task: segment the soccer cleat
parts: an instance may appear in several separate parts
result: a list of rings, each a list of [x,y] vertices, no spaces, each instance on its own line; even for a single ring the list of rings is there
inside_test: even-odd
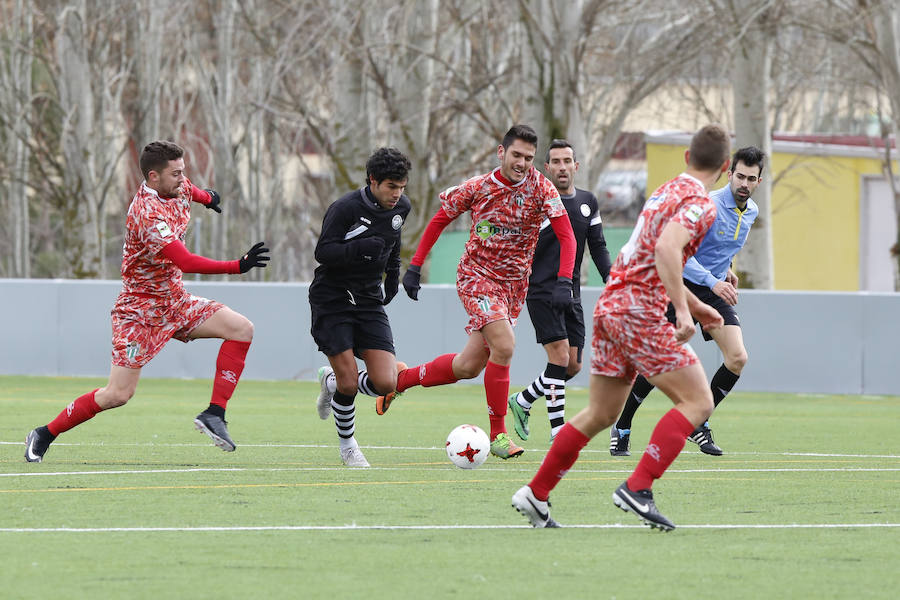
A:
[[[327,385],[327,378],[334,373],[333,369],[329,366],[323,366],[318,369],[318,380],[320,384],[320,392],[317,399],[317,409],[319,418],[326,421],[331,413],[331,403],[334,393],[329,391]]]
[[[402,394],[402,393],[395,390],[385,395],[376,397],[375,407],[377,415],[383,415],[388,411],[391,404],[394,400]],[[407,369],[408,368],[407,364],[401,361],[397,361],[397,367],[398,373]]]
[[[54,438],[50,437],[39,430],[46,428],[36,428],[27,435],[25,442],[26,447],[24,456],[27,462],[42,462],[43,457]]]
[[[550,501],[540,501],[534,496],[533,492],[529,486],[525,485],[516,492],[512,497],[512,506],[520,513],[528,519],[533,527],[538,528],[558,528],[561,526],[551,518],[549,513]]]
[[[506,433],[499,433],[491,443],[490,446],[490,453],[504,460],[510,458],[519,456],[524,453],[524,449],[514,444]]]
[[[370,465],[363,454],[361,450],[358,446],[348,448],[344,448],[340,450],[341,459],[344,465],[349,467],[366,468],[370,467]]]
[[[630,456],[630,430],[619,430],[614,424],[610,429],[610,454],[613,456]]]
[[[648,489],[633,491],[628,488],[627,481],[622,483],[612,495],[613,503],[624,511],[634,513],[646,524],[653,528],[657,528],[665,532],[673,530],[676,526],[659,512],[655,505],[652,492]]]
[[[512,394],[508,400],[508,405],[513,418],[513,422],[514,428],[519,438],[524,441],[527,441],[530,433],[529,425],[528,423],[530,414],[528,410],[524,409],[516,400],[517,394]]]
[[[697,444],[702,452],[709,455],[717,456],[721,456],[723,453],[722,449],[714,442],[711,431],[711,430],[706,423],[697,428],[687,439]]]
[[[204,411],[195,418],[194,423],[196,428],[207,435],[214,443],[218,447],[224,451],[231,452],[235,450],[236,446],[230,436],[226,427],[227,422],[222,418]]]

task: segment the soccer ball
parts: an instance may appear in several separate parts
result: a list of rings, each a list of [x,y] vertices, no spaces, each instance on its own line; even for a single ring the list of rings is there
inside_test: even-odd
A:
[[[446,443],[446,449],[449,459],[458,467],[464,469],[475,469],[484,463],[490,451],[490,442],[486,433],[479,427],[469,424],[463,424],[452,430],[448,436]]]

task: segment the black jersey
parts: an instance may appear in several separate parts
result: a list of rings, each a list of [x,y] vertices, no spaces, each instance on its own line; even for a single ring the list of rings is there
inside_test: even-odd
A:
[[[378,205],[368,188],[365,187],[346,194],[331,205],[324,216],[321,233],[315,249],[315,258],[321,264],[315,269],[314,277],[309,289],[309,300],[311,304],[330,309],[338,309],[350,305],[364,305],[381,304],[383,300],[382,279],[384,273],[393,271],[400,273],[401,228],[412,208],[407,196],[403,195],[393,209],[385,209]],[[380,256],[368,260],[357,258],[353,242],[368,237],[381,237],[386,242]]]
[[[589,247],[592,259],[604,281],[608,278],[611,263],[602,228],[602,221],[598,209],[598,202],[593,193],[576,188],[575,195],[561,197],[568,214],[575,237],[576,246],[575,267],[573,271],[573,290],[575,298],[580,298],[580,271],[586,241]],[[542,223],[539,237],[535,250],[529,282],[528,298],[550,300],[557,281],[559,262],[560,244],[548,220]]]

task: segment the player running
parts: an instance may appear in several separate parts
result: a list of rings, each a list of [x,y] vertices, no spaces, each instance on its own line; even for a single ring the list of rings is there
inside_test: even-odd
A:
[[[603,232],[597,199],[591,192],[575,188],[574,177],[579,167],[574,149],[568,141],[556,138],[549,146],[544,169],[559,192],[574,233],[576,248],[573,276],[573,291],[574,301],[571,311],[555,311],[551,302],[559,268],[559,242],[546,220],[542,225],[534,256],[526,301],[529,316],[536,332],[537,342],[543,345],[548,357],[548,362],[543,373],[523,390],[510,396],[508,403],[517,436],[526,441],[530,434],[529,421],[531,406],[544,395],[551,429],[551,441],[564,424],[565,396],[565,383],[581,371],[585,330],[580,291],[580,270],[586,241],[597,270],[605,282],[609,274],[610,258]]]
[[[402,227],[411,209],[411,204],[404,192],[411,164],[407,157],[394,148],[379,148],[366,162],[367,185],[343,196],[330,206],[325,215],[315,253],[318,265],[309,289],[312,323],[311,332],[319,348],[328,358],[330,366],[319,368],[320,394],[317,403],[320,418],[325,419],[333,413],[340,445],[341,461],[349,467],[370,467],[355,438],[355,397],[358,390],[373,396],[393,392],[396,383],[398,366],[396,362],[391,328],[383,306],[388,304],[398,292]],[[366,364],[366,371],[358,372],[355,357],[361,358]]]
[[[729,166],[729,136],[721,126],[709,125],[696,132],[685,155],[686,171],[657,189],[645,204],[633,232],[611,268],[609,281],[595,308],[589,405],[562,427],[534,478],[513,495],[511,504],[536,527],[558,527],[549,514],[549,494],[570,469],[589,440],[615,421],[637,373],[643,373],[671,399],[676,406],[663,416],[652,433],[649,444],[632,475],[613,492],[614,505],[635,514],[652,527],[668,531],[676,526],[656,509],[651,488],[683,449],[686,436],[707,419],[714,406],[703,368],[687,342],[695,330],[692,314],[706,330],[723,326],[722,316],[686,289],[681,277],[685,261],[692,255],[717,216],[715,204],[708,196],[708,190]],[[669,300],[675,308],[676,322],[674,326],[664,318]]]
[[[685,265],[683,276],[685,286],[703,302],[715,308],[724,318],[724,327],[702,332],[704,340],[714,339],[723,355],[723,363],[709,382],[715,408],[721,403],[737,382],[748,360],[739,319],[735,309],[738,299],[738,278],[730,268],[734,258],[746,242],[749,232],[758,214],[758,208],[751,195],[761,181],[765,155],[757,147],[749,146],[735,152],[728,175],[729,184],[709,194],[718,207],[716,221],[703,239],[696,253]],[[610,453],[614,456],[628,456],[633,415],[654,387],[643,375],[638,375],[617,423],[610,430]],[[723,452],[713,439],[711,430],[706,420],[687,439],[697,444],[702,452],[719,457]],[[674,307],[669,303],[667,318],[674,323]]]
[[[396,394],[419,384],[426,387],[448,384],[476,377],[483,371],[490,426],[491,453],[503,459],[521,455],[525,451],[512,442],[507,433],[505,419],[509,389],[509,371],[514,345],[513,326],[525,299],[531,263],[542,223],[547,218],[560,241],[560,265],[552,298],[559,311],[572,305],[572,281],[575,247],[572,229],[557,190],[533,165],[538,139],[534,130],[526,125],[515,125],[507,132],[497,150],[500,166],[489,173],[474,177],[441,193],[441,206],[427,227],[402,282],[409,297],[418,301],[421,268],[430,250],[446,226],[466,211],[471,212],[472,226],[457,272],[457,292],[469,317],[466,329],[469,341],[460,353],[442,355],[427,363],[399,371]],[[376,398],[376,413],[383,414],[387,411],[396,393]]]
[[[234,451],[236,447],[226,427],[225,410],[240,377],[253,336],[253,325],[246,317],[215,301],[191,295],[183,288],[182,273],[225,274],[245,273],[254,267],[265,267],[270,258],[263,242],[256,243],[240,260],[218,261],[190,253],[183,242],[190,218],[192,200],[220,213],[220,197],[216,191],[198,189],[185,177],[184,149],[171,142],[157,141],[146,145],[140,157],[140,168],[145,179],[134,197],[128,210],[121,271],[123,287],[112,310],[112,365],[107,385],[76,398],[51,422],[30,432],[26,439],[25,459],[29,462],[41,462],[51,443],[59,435],[92,418],[101,411],[122,406],[134,395],[142,368],[173,338],[183,342],[201,338],[224,339],[218,355],[210,405],[193,420],[196,428],[208,435],[223,451]]]

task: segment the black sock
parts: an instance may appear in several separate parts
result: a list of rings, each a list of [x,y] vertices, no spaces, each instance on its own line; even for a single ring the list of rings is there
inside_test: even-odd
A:
[[[41,426],[37,428],[39,436],[42,438],[47,439],[51,442],[55,440],[56,436],[51,433],[46,425],[45,426]]]
[[[617,422],[616,427],[621,430],[631,429],[633,416],[643,401],[655,387],[645,378],[641,375],[638,375],[626,401],[624,409]]]
[[[718,406],[723,401],[725,397],[733,388],[740,376],[730,371],[723,363],[712,378],[710,385],[714,401],[714,406]]]
[[[225,414],[225,409],[219,405],[211,404],[204,412],[211,415],[216,416],[224,420]]]

